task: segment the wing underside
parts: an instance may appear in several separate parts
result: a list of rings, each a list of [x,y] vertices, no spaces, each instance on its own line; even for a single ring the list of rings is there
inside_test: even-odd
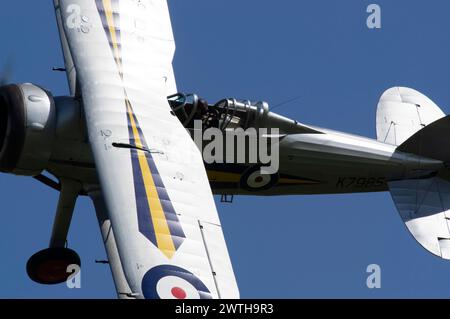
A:
[[[135,296],[150,298],[237,298],[239,295],[217,212],[200,153],[179,121],[171,115],[166,96],[176,90],[173,73],[172,62],[175,48],[168,9],[166,0],[129,1],[125,0],[60,0],[55,4],[60,13],[62,27],[75,67],[84,107],[90,141],[99,177],[101,188],[114,231],[121,262],[127,282]]]
[[[398,181],[389,183],[389,189],[402,219],[413,236],[424,248],[435,255],[445,259],[450,259],[450,182],[438,177],[432,177],[434,178]]]

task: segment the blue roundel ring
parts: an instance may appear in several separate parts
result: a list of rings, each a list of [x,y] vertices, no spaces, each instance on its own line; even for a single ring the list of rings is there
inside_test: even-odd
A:
[[[202,281],[190,272],[182,268],[170,265],[162,265],[151,269],[144,275],[142,282],[142,290],[143,294],[146,299],[162,299],[165,297],[160,295],[161,293],[158,289],[158,284],[163,281],[170,278],[174,279],[179,282],[184,283],[191,288],[196,290],[196,297],[200,299],[212,299],[211,293]],[[177,287],[166,287],[162,289],[178,289],[178,291],[182,291],[182,299],[190,297],[181,289],[185,287]]]

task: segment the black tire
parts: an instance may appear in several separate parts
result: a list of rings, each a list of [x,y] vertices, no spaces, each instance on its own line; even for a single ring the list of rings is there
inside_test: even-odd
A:
[[[80,258],[76,252],[67,248],[48,248],[35,254],[28,260],[26,268],[28,276],[36,283],[47,285],[53,285],[66,282],[71,273],[67,273],[67,267],[70,265],[76,265],[81,266]]]

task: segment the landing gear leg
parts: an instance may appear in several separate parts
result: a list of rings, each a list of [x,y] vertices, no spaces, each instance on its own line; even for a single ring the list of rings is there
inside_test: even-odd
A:
[[[81,189],[81,185],[78,182],[70,180],[61,180],[61,190],[51,238],[49,248],[43,250],[35,254],[28,260],[26,269],[29,277],[34,281],[41,284],[51,285],[65,282],[71,274],[67,272],[68,265],[76,265],[81,266],[81,262],[78,254],[74,251],[65,247],[67,236],[72,218],[73,212],[78,195]]]

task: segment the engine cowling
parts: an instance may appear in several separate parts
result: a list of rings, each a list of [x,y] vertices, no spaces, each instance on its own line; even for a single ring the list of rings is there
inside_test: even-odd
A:
[[[53,144],[55,139],[56,119],[55,103],[52,95],[47,91],[33,84],[25,83],[27,84],[14,84],[0,87],[0,171],[17,175],[34,176],[39,174],[46,168],[52,152]]]

